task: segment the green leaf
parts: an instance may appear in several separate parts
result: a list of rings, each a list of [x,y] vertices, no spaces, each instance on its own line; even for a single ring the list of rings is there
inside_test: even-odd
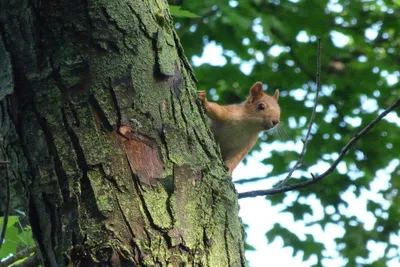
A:
[[[290,212],[293,216],[296,221],[298,220],[302,220],[303,219],[305,214],[309,214],[312,215],[312,211],[311,206],[306,204],[302,204],[298,202],[293,202],[290,207],[289,205],[285,210],[282,211]]]
[[[172,16],[186,18],[197,18],[201,17],[199,16],[194,13],[190,12],[191,11],[181,9],[181,6],[176,6],[170,5],[169,8],[169,10]]]
[[[246,251],[256,251],[256,248],[248,243],[246,242],[245,241],[244,248]]]
[[[27,247],[30,247],[35,245],[35,243],[33,239],[31,227],[25,227],[22,232],[18,235],[19,240]]]
[[[306,234],[306,241],[304,242],[303,249],[304,254],[303,258],[306,262],[312,255],[316,255],[320,260],[321,256],[321,253],[325,248],[324,244],[316,241],[315,240],[313,236],[309,234]]]
[[[17,216],[9,216],[6,231],[5,239],[0,251],[0,259],[2,259],[10,255],[10,254],[14,254],[17,252],[18,242],[19,244],[18,231],[19,231],[17,226],[18,218]],[[1,227],[3,225],[4,217],[0,217],[0,223]]]

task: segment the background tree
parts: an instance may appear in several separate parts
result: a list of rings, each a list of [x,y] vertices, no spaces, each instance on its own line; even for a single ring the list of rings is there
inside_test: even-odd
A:
[[[243,100],[250,85],[255,81],[262,80],[269,90],[277,88],[281,90],[280,104],[287,135],[280,139],[265,135],[260,144],[267,138],[269,143],[274,142],[270,156],[266,156],[262,163],[273,166],[272,171],[266,174],[273,183],[293,165],[298,156],[294,144],[301,146],[300,140],[304,135],[315,95],[316,36],[322,37],[322,88],[312,138],[309,144],[302,169],[295,172],[292,183],[310,179],[310,171],[325,170],[360,127],[367,124],[399,96],[398,71],[399,53],[400,5],[395,1],[349,1],[345,0],[327,1],[312,0],[274,1],[227,1],[223,2],[205,1],[174,1],[169,2],[197,14],[199,18],[179,18],[174,22],[187,56],[197,62],[206,47],[215,45],[221,49],[222,63],[195,65],[194,70],[199,81],[198,88],[207,89],[222,103],[238,102]],[[275,205],[286,203],[283,212],[290,212],[297,221],[304,221],[304,216],[314,214],[309,198],[316,198],[323,211],[322,218],[306,223],[310,226],[316,225],[327,231],[332,223],[344,228],[344,235],[335,240],[338,256],[346,266],[396,266],[400,264],[398,243],[400,210],[399,195],[399,131],[400,121],[396,113],[392,113],[389,117],[381,122],[367,135],[361,139],[340,164],[338,170],[323,181],[302,190],[266,197]],[[286,246],[293,247],[295,253],[304,251],[304,261],[313,256],[317,266],[328,264],[325,244],[317,242],[311,234],[301,239],[298,234],[282,227],[279,221],[267,234],[268,243],[281,236]],[[365,200],[371,221],[367,222],[353,214],[354,203],[349,202],[349,195],[358,200]],[[370,260],[372,243],[384,246],[384,253],[375,260]],[[237,184],[247,183],[241,179]],[[261,180],[251,178],[252,182]],[[288,149],[282,152],[282,146]]]
[[[195,102],[196,94],[193,74],[173,27],[167,3],[163,1],[94,0],[90,1],[18,1],[0,1],[0,106],[1,161],[6,161],[7,168],[1,168],[1,184],[10,184],[12,191],[11,215],[15,215],[16,206],[27,213],[44,266],[244,266],[243,228],[238,216],[237,196],[208,129],[200,106]],[[1,190],[1,198],[8,195],[5,190]],[[14,240],[6,236],[6,245]]]

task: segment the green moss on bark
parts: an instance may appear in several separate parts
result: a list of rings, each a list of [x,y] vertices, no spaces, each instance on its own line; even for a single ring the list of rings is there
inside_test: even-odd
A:
[[[39,23],[30,14],[40,14],[41,18],[40,46],[32,40],[26,46],[21,35],[9,41],[8,49],[16,69],[20,72],[17,81],[24,81],[16,85],[18,106],[13,106],[18,117],[14,122],[19,130],[19,141],[24,150],[17,155],[27,162],[20,182],[27,183],[33,200],[30,216],[37,223],[32,227],[44,259],[44,265],[61,266],[75,262],[111,264],[179,266],[242,266],[243,246],[241,223],[238,217],[238,207],[236,195],[216,145],[206,124],[203,112],[196,101],[194,77],[172,25],[166,1],[78,1],[47,2],[37,7],[30,2],[23,5],[24,12],[4,13],[11,24],[4,28],[6,36],[10,36],[14,29],[25,29],[24,36],[36,36]],[[32,27],[15,27],[20,24],[25,26],[30,20]]]

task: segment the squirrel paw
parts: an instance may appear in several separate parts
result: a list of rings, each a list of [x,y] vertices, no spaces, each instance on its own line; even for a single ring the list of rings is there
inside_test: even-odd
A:
[[[200,100],[202,101],[206,100],[207,96],[207,95],[206,91],[197,91],[197,94]]]
[[[197,91],[197,93],[198,97],[201,102],[203,106],[204,108],[205,106],[205,105],[207,102],[207,95],[206,91]]]

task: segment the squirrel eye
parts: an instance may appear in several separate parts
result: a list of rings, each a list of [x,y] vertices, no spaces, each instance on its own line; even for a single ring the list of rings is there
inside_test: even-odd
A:
[[[258,104],[257,106],[257,110],[264,110],[265,109],[265,105],[263,104]]]

